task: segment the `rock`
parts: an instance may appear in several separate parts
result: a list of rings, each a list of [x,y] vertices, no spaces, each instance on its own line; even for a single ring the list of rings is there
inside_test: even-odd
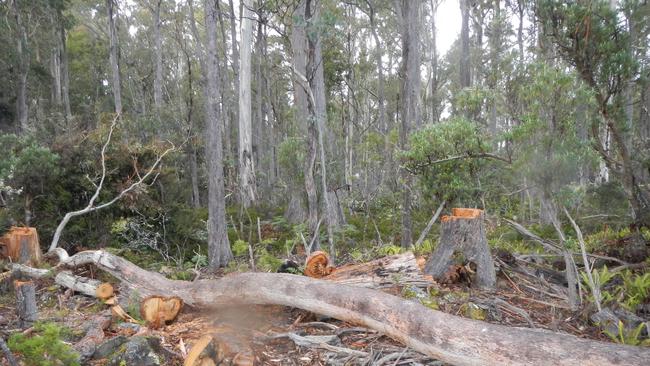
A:
[[[128,338],[122,335],[117,336],[105,341],[98,346],[94,353],[92,357],[95,359],[100,359],[107,358],[111,355],[116,352],[118,348],[128,341]]]
[[[613,311],[607,308],[605,308],[600,311],[591,315],[590,318],[592,322],[600,327],[602,331],[612,334],[618,334],[618,326],[620,319],[615,315]]]
[[[627,310],[623,308],[618,308],[613,310],[614,314],[620,319],[622,320],[625,326],[626,330],[630,331],[638,328],[641,324],[646,322],[646,320],[638,316],[634,313]],[[647,325],[642,332],[641,335],[647,335],[648,327],[647,329]]]
[[[159,338],[151,337],[136,336],[129,339],[127,343],[122,345],[118,351],[111,356],[107,364],[109,366],[120,366],[125,364],[131,366],[158,366],[166,364],[165,360],[154,350],[160,346]]]

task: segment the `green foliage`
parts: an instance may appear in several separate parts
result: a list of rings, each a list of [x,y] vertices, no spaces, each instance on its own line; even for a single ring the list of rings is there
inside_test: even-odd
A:
[[[473,303],[469,302],[461,305],[460,309],[466,317],[476,320],[485,320],[487,317],[487,311],[484,309]]]
[[[232,249],[234,256],[238,257],[249,254],[248,253],[248,247],[249,247],[248,243],[240,239],[237,239],[232,245]]]
[[[606,286],[611,280],[617,276],[617,273],[608,271],[607,266],[603,266],[600,270],[596,268],[592,269],[592,277],[594,281],[594,285],[600,289],[601,299],[601,303],[606,303],[614,300],[614,296],[610,291],[604,290]],[[583,271],[580,274],[582,281],[585,285],[585,289],[586,288],[591,290],[588,299],[592,304],[595,300],[587,272]]]
[[[198,268],[206,267],[208,264],[208,256],[199,252],[195,252],[194,256],[191,259],[191,263],[192,263],[194,267],[200,267]]]
[[[392,245],[387,245],[385,246],[380,247],[377,249],[377,253],[381,256],[387,256],[399,254],[402,252],[402,248],[400,246]]]
[[[639,324],[636,328],[628,330],[625,326],[623,322],[619,320],[617,327],[618,331],[616,335],[607,330],[604,330],[604,333],[610,337],[613,341],[617,343],[635,346],[650,346],[650,339],[642,339],[642,332],[644,327],[647,327],[646,323]]]
[[[481,133],[478,125],[462,118],[456,118],[448,121],[430,125],[421,130],[414,132],[410,137],[410,149],[402,153],[401,156],[409,170],[420,173],[426,191],[431,195],[453,203],[456,199],[468,204],[477,200],[481,191],[480,186],[476,182],[480,167],[487,162],[480,158],[486,152],[490,144],[486,137]]]
[[[276,272],[282,264],[282,260],[269,253],[265,248],[261,248],[257,250],[258,257],[257,260],[257,265],[258,269],[263,271],[270,272]]]
[[[593,96],[581,81],[573,74],[569,73],[563,69],[550,66],[544,63],[539,63],[528,66],[528,80],[516,86],[516,93],[526,107],[520,118],[521,122],[505,137],[515,143],[517,159],[513,163],[514,172],[544,188],[550,194],[558,194],[560,190],[570,184],[581,167],[590,166],[594,161],[593,151],[587,140],[582,136],[580,131],[587,129],[588,107],[594,104]]]
[[[636,311],[638,305],[650,299],[650,273],[638,274],[634,274],[628,270],[622,274],[623,282],[621,293],[624,297],[623,301],[623,305],[632,311]]]
[[[278,161],[280,166],[288,173],[286,176],[297,184],[301,182],[303,178],[302,167],[304,159],[304,148],[302,139],[296,138],[288,138],[281,142],[278,148]]]
[[[29,336],[19,333],[12,334],[8,341],[8,345],[12,352],[19,353],[26,364],[36,366],[56,366],[60,365],[71,366],[79,365],[78,354],[74,352],[72,348],[63,342],[62,338],[70,335],[69,330],[54,323],[44,322],[35,323],[33,335]]]
[[[436,244],[432,241],[428,239],[424,239],[421,244],[413,247],[413,251],[416,256],[424,255],[428,255],[432,253],[435,248]]]

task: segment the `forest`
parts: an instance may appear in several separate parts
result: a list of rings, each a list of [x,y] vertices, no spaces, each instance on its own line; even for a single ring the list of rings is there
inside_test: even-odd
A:
[[[0,0],[0,349],[0,365],[647,365],[650,357],[650,6],[647,0],[29,0]]]

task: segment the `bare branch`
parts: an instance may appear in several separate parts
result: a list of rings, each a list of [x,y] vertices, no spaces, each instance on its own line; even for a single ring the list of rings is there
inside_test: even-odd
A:
[[[95,201],[99,195],[103,186],[106,174],[106,159],[105,152],[107,147],[110,142],[119,115],[117,115],[112,124],[106,143],[103,145],[101,154],[102,176],[94,194],[85,208],[67,213],[59,224],[54,234],[53,239],[48,251],[50,252],[56,249],[63,231],[68,222],[74,217],[82,215],[105,208],[113,204],[145,182],[156,170],[165,156],[176,149],[174,145],[169,148],[159,155],[157,159],[143,176],[138,175],[139,179],[118,194],[111,200],[105,203],[95,206]],[[156,174],[153,179],[157,178],[158,174]]]

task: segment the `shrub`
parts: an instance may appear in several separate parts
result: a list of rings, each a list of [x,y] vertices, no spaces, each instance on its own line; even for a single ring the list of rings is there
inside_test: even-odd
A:
[[[9,348],[14,352],[20,354],[27,365],[40,366],[55,366],[59,365],[72,366],[79,365],[79,355],[73,351],[71,347],[62,342],[61,338],[69,334],[69,330],[54,323],[46,322],[41,323],[35,323],[33,336],[29,337],[21,333],[12,334],[8,341]]]

